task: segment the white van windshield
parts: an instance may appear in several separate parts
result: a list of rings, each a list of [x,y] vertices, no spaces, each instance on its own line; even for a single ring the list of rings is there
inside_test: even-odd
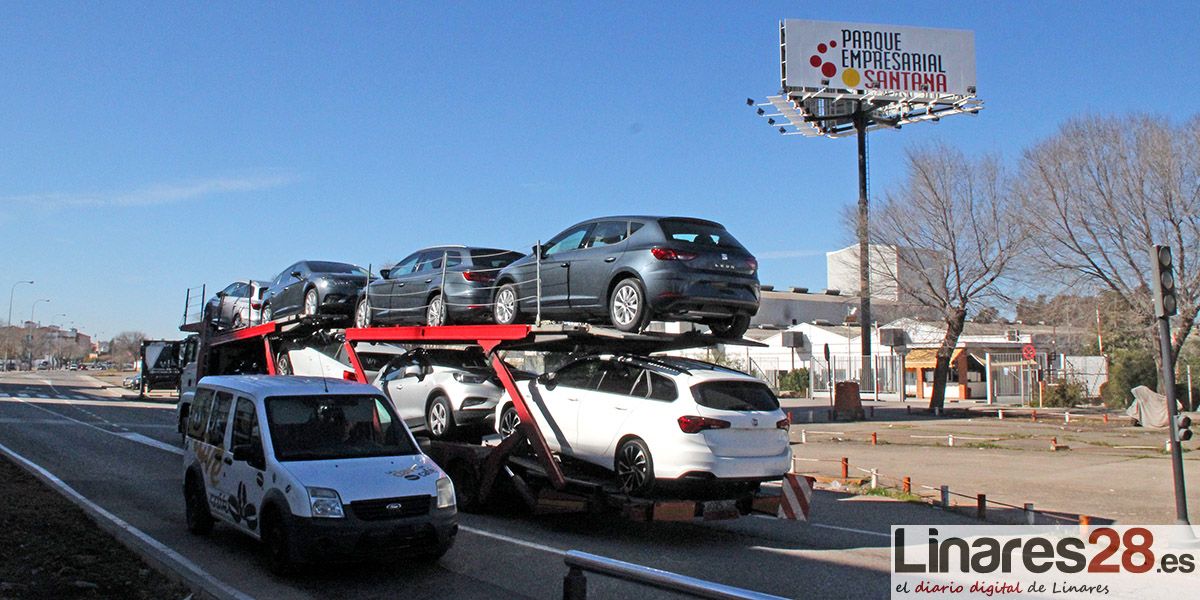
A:
[[[280,461],[323,460],[417,454],[417,450],[384,399],[373,395],[322,395],[318,396],[292,396],[267,398],[265,402],[268,423],[276,459]]]

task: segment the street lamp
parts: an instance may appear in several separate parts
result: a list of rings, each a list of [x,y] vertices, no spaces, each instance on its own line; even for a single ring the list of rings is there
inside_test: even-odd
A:
[[[36,328],[36,322],[34,318],[36,307],[39,302],[44,302],[49,303],[52,301],[49,299],[38,299],[33,302],[31,309],[31,314],[30,321],[34,323]]]
[[[26,280],[24,281],[19,281],[14,283],[10,289],[10,299],[8,311],[8,317],[6,323],[9,327],[11,325],[13,296],[15,292],[15,287],[20,284],[34,284],[34,281],[30,280]]]

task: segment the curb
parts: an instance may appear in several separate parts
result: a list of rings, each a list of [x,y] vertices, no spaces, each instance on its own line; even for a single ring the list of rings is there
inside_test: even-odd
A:
[[[112,535],[123,545],[136,554],[152,567],[168,577],[200,592],[201,597],[219,600],[252,600],[252,596],[245,594],[217,579],[177,552],[88,499],[50,472],[0,443],[0,453],[83,510],[85,514],[103,530]]]

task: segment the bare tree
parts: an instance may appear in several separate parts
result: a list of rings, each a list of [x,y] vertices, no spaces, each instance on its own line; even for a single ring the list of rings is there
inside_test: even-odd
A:
[[[1005,173],[996,157],[970,159],[955,149],[940,144],[908,151],[908,176],[906,182],[886,195],[871,222],[871,240],[882,251],[887,248],[890,260],[873,260],[875,275],[893,286],[904,300],[937,312],[947,328],[937,351],[930,410],[943,408],[950,361],[969,312],[985,309],[988,302],[1005,299],[1000,290],[1025,239],[1019,228]]]
[[[146,334],[139,331],[126,331],[120,333],[111,340],[110,345],[110,352],[114,359],[120,363],[126,363],[133,362],[140,354],[141,345],[142,341],[146,339]]]
[[[1021,162],[1019,194],[1026,229],[1036,241],[1031,254],[1042,272],[1077,289],[1111,290],[1139,320],[1153,348],[1155,332],[1153,309],[1150,295],[1151,245],[1164,243],[1172,248],[1176,273],[1179,312],[1172,340],[1171,368],[1196,321],[1200,288],[1200,141],[1200,114],[1179,127],[1144,114],[1118,117],[1085,117],[1068,122],[1052,137],[1026,151]]]

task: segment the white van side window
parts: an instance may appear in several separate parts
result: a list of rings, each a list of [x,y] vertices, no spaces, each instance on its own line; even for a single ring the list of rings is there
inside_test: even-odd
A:
[[[196,392],[188,414],[187,431],[188,437],[203,441],[209,416],[214,391],[206,388],[198,388]]]
[[[261,448],[261,437],[254,404],[246,398],[239,397],[234,415],[231,449],[241,445],[251,445]]]
[[[227,423],[232,401],[232,394],[224,391],[219,391],[216,395],[208,425],[206,436],[206,440],[208,444],[216,446],[222,446],[224,442]]]

